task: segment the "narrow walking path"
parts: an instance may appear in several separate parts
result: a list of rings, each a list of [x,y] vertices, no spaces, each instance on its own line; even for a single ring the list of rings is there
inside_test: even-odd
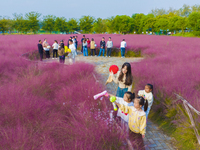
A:
[[[76,62],[87,62],[95,65],[96,66],[96,70],[100,75],[101,73],[101,79],[98,79],[102,82],[105,83],[108,77],[109,73],[109,67],[112,65],[117,65],[120,69],[124,62],[137,62],[142,60],[144,58],[129,58],[109,57],[97,57],[93,56],[93,57],[90,56],[86,57],[79,55],[76,58]],[[146,150],[174,150],[174,149],[171,143],[172,139],[166,135],[154,124],[149,120],[148,119],[147,127],[147,131],[145,139],[144,137],[144,141],[146,148]],[[113,82],[107,85],[107,90],[110,94],[111,93],[115,94],[117,90],[117,85]],[[46,62],[58,61],[58,59],[49,59],[47,60],[43,60]],[[69,62],[66,58],[66,64]]]

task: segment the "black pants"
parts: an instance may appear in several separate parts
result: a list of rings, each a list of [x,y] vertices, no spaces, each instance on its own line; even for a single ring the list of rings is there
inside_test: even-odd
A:
[[[111,48],[107,48],[107,56],[111,56],[111,53],[112,49]]]
[[[50,58],[50,54],[49,51],[45,51],[46,55],[46,58]]]
[[[42,61],[43,57],[43,52],[38,54],[40,54],[40,61]]]
[[[91,49],[91,56],[93,56],[93,51],[96,56],[96,49]]]
[[[83,54],[83,45],[82,43],[81,51]]]
[[[56,59],[57,57],[57,52],[58,50],[57,49],[53,49],[53,57],[54,59],[54,54],[56,54]]]

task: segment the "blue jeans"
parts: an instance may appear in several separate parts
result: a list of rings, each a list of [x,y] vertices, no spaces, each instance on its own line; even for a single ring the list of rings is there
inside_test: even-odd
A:
[[[83,54],[84,56],[88,56],[88,51],[87,47],[83,47]]]
[[[121,57],[124,57],[125,55],[125,48],[121,48]]]
[[[65,63],[65,55],[61,56],[59,56],[59,59],[60,63]]]
[[[100,51],[98,56],[101,56],[102,49],[103,51],[103,55],[104,57],[105,49],[100,48]]]
[[[128,91],[128,88],[120,88],[118,87],[116,96],[119,97],[123,98],[124,94]]]

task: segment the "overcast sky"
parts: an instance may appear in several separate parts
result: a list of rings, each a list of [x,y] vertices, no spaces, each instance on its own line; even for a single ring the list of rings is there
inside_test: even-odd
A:
[[[1,9],[0,10],[0,16],[7,16],[12,18],[14,13],[20,14],[20,13],[24,14],[28,12],[35,11],[40,13],[43,15],[54,15],[58,17],[73,18],[79,18],[84,15],[88,15],[92,16],[96,18],[100,17],[102,18],[106,18],[117,15],[128,15],[130,16],[135,13],[141,13],[148,14],[152,9],[157,8],[162,8],[167,9],[171,7],[175,9],[178,9],[184,5],[182,4],[187,4],[191,6],[196,4],[200,5],[200,0],[0,0]]]

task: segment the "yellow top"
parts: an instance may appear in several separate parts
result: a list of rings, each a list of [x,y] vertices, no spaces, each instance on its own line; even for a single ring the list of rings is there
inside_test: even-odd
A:
[[[120,105],[120,107],[119,108],[124,112],[129,114],[129,120],[128,122],[130,130],[136,133],[139,133],[143,135],[146,133],[146,113],[142,110],[143,111],[138,111],[134,106],[130,106]]]

